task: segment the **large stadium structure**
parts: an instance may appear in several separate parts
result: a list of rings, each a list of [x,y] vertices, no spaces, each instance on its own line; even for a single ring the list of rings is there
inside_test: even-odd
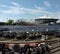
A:
[[[52,17],[48,17],[44,16],[42,17],[37,18],[39,19],[35,19],[35,22],[38,24],[51,24],[52,23],[53,24],[54,22],[55,24],[58,19]]]
[[[60,38],[60,23],[58,23],[56,22],[60,19],[56,19],[51,17],[41,17],[37,19],[35,19],[36,25],[32,26],[0,26],[0,29],[1,31],[6,32],[11,32],[22,33],[26,33],[24,32],[29,33],[38,33],[36,32],[41,33],[42,36],[45,36],[43,35],[48,36],[59,36]],[[1,29],[1,28],[5,28],[9,30],[7,30],[3,29],[5,30]]]

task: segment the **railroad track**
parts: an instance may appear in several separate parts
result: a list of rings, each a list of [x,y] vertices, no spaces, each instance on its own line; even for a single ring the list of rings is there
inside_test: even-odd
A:
[[[19,41],[8,40],[4,41],[0,41],[1,42],[5,43],[9,43],[14,44],[15,43],[22,44],[27,43],[31,43],[40,42],[38,43],[46,42],[50,43],[51,41],[51,45],[52,44],[58,41],[59,40],[60,42],[60,39],[53,39],[51,40],[43,40],[45,41],[39,40],[37,40],[25,41],[22,40],[22,41],[17,40]]]
[[[60,46],[58,46],[56,47],[51,50],[51,54],[56,53],[54,52],[60,51]]]

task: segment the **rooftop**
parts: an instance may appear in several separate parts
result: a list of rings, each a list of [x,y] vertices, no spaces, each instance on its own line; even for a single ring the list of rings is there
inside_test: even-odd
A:
[[[58,19],[53,17],[47,16],[43,16],[41,17],[37,17],[39,18],[35,20],[38,20],[49,19],[58,20]]]

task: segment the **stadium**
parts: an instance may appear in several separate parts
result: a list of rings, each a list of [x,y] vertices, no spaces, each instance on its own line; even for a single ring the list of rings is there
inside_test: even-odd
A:
[[[37,50],[39,51],[39,53],[41,53],[42,54],[43,52],[48,54],[48,53],[52,53],[55,52],[56,50],[54,51],[55,48],[58,48],[57,50],[60,50],[60,48],[59,48],[60,39],[59,38],[60,38],[60,23],[57,23],[57,22],[59,19],[51,18],[51,17],[48,17],[48,18],[47,17],[40,17],[41,18],[35,19],[35,25],[32,26],[14,26],[14,25],[8,25],[8,26],[0,26],[0,44],[1,46],[0,46],[0,50],[2,52],[2,54],[5,54],[8,53],[8,54],[13,53],[13,54],[18,54],[18,53],[26,53],[29,54],[30,50],[32,54],[34,52],[38,54],[38,52],[34,51],[35,48]],[[42,50],[42,47],[43,47],[43,49],[45,49],[46,48],[45,52],[44,52],[44,50]],[[40,52],[40,50],[42,50],[42,52]],[[26,49],[29,49],[29,51],[27,50]],[[46,50],[49,49],[49,51]],[[41,49],[39,47],[41,47]],[[48,48],[46,48],[47,46]],[[3,49],[5,49],[4,51]],[[31,49],[33,50],[31,51]],[[24,50],[26,50],[26,52]],[[43,45],[41,46],[41,45]],[[37,47],[38,47],[38,48]],[[26,49],[25,48],[26,48]],[[2,50],[1,50],[2,49]],[[39,50],[38,49],[39,49]],[[28,52],[28,53],[27,52]]]
[[[35,37],[35,36],[40,36],[40,38],[43,38],[43,39],[49,39],[50,37],[60,37],[60,23],[57,23],[57,22],[59,19],[56,19],[51,17],[40,17],[41,18],[35,19],[35,25],[32,26],[15,26],[13,25],[13,26],[0,26],[0,31],[1,31],[1,33],[8,34],[9,33],[12,35],[12,34],[17,34],[17,36],[21,37],[20,36],[23,36],[25,34],[26,36],[31,36],[31,37],[34,36]],[[44,36],[45,38],[43,38]],[[11,34],[11,33],[13,33]],[[20,36],[19,35],[20,35]]]

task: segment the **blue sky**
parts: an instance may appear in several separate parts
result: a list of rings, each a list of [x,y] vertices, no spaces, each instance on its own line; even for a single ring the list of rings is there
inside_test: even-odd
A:
[[[0,21],[7,21],[9,19],[14,19],[16,21],[18,19],[23,19],[28,20],[26,21],[32,20],[39,17],[46,15],[58,18],[59,20],[60,18],[59,19],[60,15],[60,0],[0,0]]]

